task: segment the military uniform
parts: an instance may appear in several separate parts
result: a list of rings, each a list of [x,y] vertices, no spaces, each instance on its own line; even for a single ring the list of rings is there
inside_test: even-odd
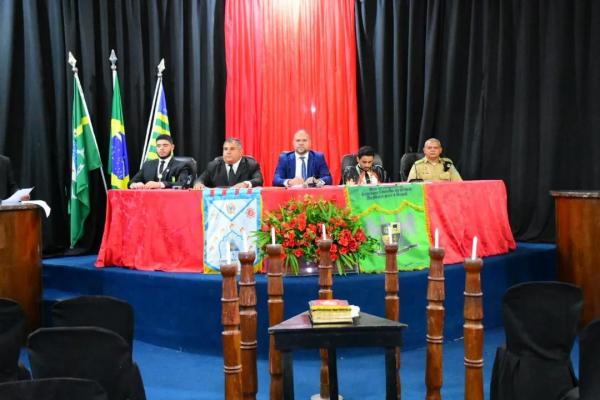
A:
[[[450,159],[442,157],[440,157],[439,162],[434,163],[430,161],[425,157],[416,161],[413,165],[408,176],[408,181],[415,179],[419,179],[425,181],[461,181],[463,180]]]

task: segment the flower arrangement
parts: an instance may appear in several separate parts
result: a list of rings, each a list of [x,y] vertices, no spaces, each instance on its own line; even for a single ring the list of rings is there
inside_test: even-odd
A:
[[[322,236],[323,223],[325,226],[327,238],[332,240],[331,250],[331,260],[337,267],[340,274],[344,273],[344,269],[351,269],[362,259],[376,250],[378,244],[376,239],[366,235],[358,221],[359,217],[350,215],[350,209],[340,209],[332,202],[306,195],[303,200],[291,199],[277,211],[267,213],[262,222],[261,230],[256,233],[258,246],[264,249],[267,244],[271,242],[271,228],[275,227],[276,242],[282,244],[285,260],[285,265],[298,275],[299,270],[299,260],[302,256],[306,260],[317,260],[319,255],[318,243]]]

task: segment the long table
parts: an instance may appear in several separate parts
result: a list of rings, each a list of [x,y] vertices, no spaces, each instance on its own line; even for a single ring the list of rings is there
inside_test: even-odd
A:
[[[174,272],[203,272],[203,240],[202,191],[189,190],[109,190],[103,239],[96,263],[97,267],[118,266],[142,270],[158,270]],[[440,234],[440,244],[446,251],[445,263],[457,263],[470,256],[473,237],[478,236],[478,256],[500,255],[515,248],[515,242],[509,225],[505,184],[498,180],[488,180],[424,184],[430,239],[437,227]],[[344,186],[333,186],[321,188],[291,189],[268,187],[261,189],[263,212],[273,209],[292,197],[301,198],[308,194],[336,202],[340,206],[347,204]]]

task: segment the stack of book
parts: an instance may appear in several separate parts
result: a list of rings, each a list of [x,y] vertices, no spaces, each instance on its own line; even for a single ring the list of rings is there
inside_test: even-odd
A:
[[[346,300],[332,299],[321,299],[317,300],[311,300],[309,303],[309,312],[311,320],[313,324],[328,324],[351,323],[353,322],[352,315],[352,311],[351,307]]]

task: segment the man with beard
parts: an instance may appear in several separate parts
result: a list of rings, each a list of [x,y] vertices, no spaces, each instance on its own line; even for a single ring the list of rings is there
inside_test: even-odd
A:
[[[162,134],[157,137],[156,142],[156,147],[159,158],[157,159],[145,161],[140,170],[132,179],[129,185],[130,189],[158,189],[171,188],[175,186],[185,187],[189,185],[191,172],[189,166],[182,162],[177,161],[173,159],[173,152],[175,147],[171,135]]]
[[[302,129],[295,133],[293,141],[294,151],[282,153],[279,158],[273,181],[273,186],[282,186],[286,187],[299,186],[320,186],[332,184],[332,178],[323,154],[310,149],[311,143],[310,137],[306,131]]]

